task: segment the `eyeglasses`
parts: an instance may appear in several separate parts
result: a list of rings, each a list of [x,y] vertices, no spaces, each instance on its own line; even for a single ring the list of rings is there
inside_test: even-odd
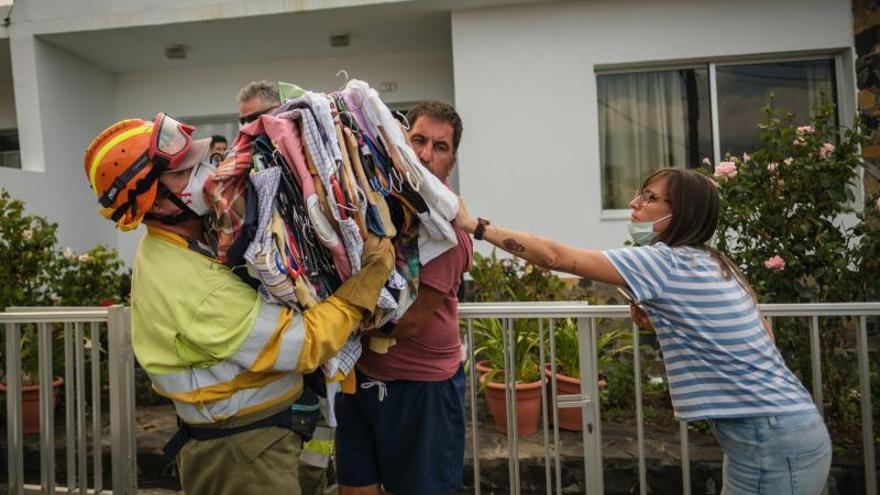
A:
[[[659,201],[664,201],[668,202],[668,200],[662,197],[651,191],[642,191],[636,195],[633,199],[637,204],[641,205],[645,205],[653,203]]]

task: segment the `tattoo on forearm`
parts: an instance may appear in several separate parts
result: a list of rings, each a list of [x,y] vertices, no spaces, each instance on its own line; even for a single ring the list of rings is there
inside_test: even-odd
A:
[[[503,241],[503,245],[505,249],[511,252],[516,253],[522,253],[527,249],[522,244],[518,243],[514,238],[508,238]]]

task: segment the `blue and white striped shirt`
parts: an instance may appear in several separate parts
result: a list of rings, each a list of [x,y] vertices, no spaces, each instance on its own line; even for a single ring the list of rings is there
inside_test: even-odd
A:
[[[705,250],[689,247],[669,247],[661,242],[650,246],[609,250],[604,253],[626,282],[638,301],[645,309],[656,331],[664,359],[674,408],[678,419],[688,421],[711,418],[775,415],[807,410],[814,408],[811,397],[800,382],[786,366],[780,354],[764,328],[751,296],[734,277],[724,278],[717,261]]]

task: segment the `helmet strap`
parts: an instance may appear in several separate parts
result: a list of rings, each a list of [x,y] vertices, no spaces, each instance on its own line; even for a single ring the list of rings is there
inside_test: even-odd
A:
[[[151,188],[153,184],[158,180],[159,171],[156,167],[152,167],[148,173],[142,178],[137,181],[134,188],[129,190],[125,201],[116,209],[111,217],[112,221],[117,222],[129,210],[132,217],[137,216],[137,197]]]
[[[151,213],[146,213],[145,218],[163,223],[167,225],[175,225],[193,218],[198,218],[198,215],[182,200],[178,196],[174,194],[160,181],[158,187],[158,196],[161,198],[166,198],[182,211],[174,215],[158,215]]]

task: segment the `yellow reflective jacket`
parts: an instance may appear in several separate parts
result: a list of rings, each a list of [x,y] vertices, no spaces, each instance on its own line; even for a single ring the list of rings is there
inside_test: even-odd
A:
[[[303,390],[302,374],[315,369],[340,349],[362,318],[360,310],[340,298],[331,297],[312,309],[301,313],[277,305],[264,303],[256,292],[218,261],[188,248],[185,240],[176,234],[151,226],[138,247],[133,266],[132,291],[132,325],[134,354],[149,376],[157,393],[173,400],[179,417],[191,424],[212,423],[261,411],[295,401]]]

